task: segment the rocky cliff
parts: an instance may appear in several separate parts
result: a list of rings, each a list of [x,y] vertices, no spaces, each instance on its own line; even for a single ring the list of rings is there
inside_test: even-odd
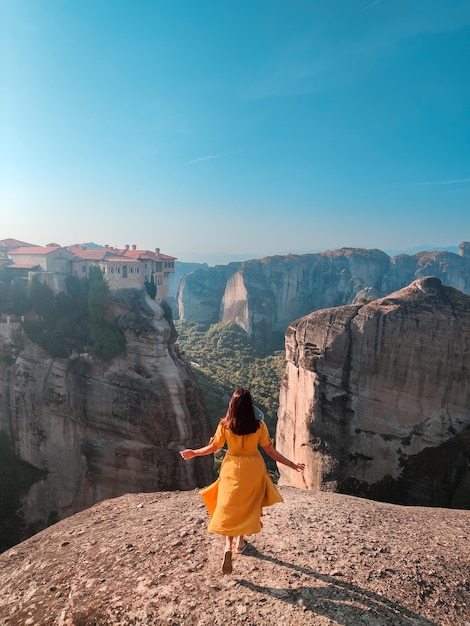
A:
[[[390,257],[382,251],[347,248],[317,254],[278,256],[197,270],[183,278],[180,284],[178,299],[180,318],[207,323],[222,321],[235,321],[263,344],[278,333],[284,334],[286,328],[294,320],[315,310],[348,304],[383,296],[407,285],[417,278],[433,275],[439,278],[444,284],[453,286],[470,294],[470,257],[461,243],[461,254],[442,251]]]
[[[286,372],[281,389],[276,443],[286,456],[307,462],[303,476],[281,467],[281,483],[316,489],[332,490],[410,504],[470,507],[470,297],[451,287],[444,286],[438,278],[424,278],[395,293],[367,304],[358,304],[317,311],[291,324],[286,333]]]
[[[220,313],[221,303],[227,281],[240,267],[240,263],[235,262],[224,266],[207,267],[203,269],[194,270],[183,276],[181,280],[177,292],[179,318],[204,323],[217,323],[220,319]]]
[[[186,275],[196,270],[206,271],[209,267],[207,263],[192,263],[175,261],[174,268],[175,271],[169,275],[169,293],[168,302],[172,308],[174,315],[178,313],[178,291],[180,283]]]
[[[50,522],[70,515],[103,499],[120,495],[127,492],[193,488],[207,483],[213,474],[210,460],[196,466],[182,465],[177,451],[183,447],[201,445],[208,441],[210,430],[201,395],[189,365],[179,354],[174,344],[175,334],[159,306],[140,291],[124,290],[115,293],[108,313],[126,334],[127,353],[105,366],[94,361],[86,353],[67,359],[53,359],[24,335],[19,324],[1,324],[0,397],[0,471],[8,484],[0,500],[0,532],[4,548]]]

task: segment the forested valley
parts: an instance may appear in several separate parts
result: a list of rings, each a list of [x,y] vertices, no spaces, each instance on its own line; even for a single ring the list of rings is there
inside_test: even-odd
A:
[[[235,388],[246,387],[250,389],[256,406],[263,412],[265,421],[272,435],[275,431],[279,398],[279,390],[285,367],[284,350],[267,353],[253,343],[247,333],[234,322],[214,324],[210,326],[184,320],[175,320],[175,325],[178,332],[178,344],[191,363],[204,396],[211,420],[215,426],[226,412],[228,401]]]

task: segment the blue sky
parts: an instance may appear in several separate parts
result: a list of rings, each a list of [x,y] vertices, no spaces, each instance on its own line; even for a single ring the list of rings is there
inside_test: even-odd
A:
[[[345,246],[401,250],[416,246],[454,246],[470,237],[470,2],[463,0],[87,0],[0,0],[0,238],[12,237],[40,244],[86,242],[156,248],[185,261],[223,262],[274,254],[311,252]]]

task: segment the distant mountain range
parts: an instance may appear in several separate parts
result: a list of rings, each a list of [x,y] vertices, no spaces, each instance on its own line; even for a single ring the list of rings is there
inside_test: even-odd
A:
[[[463,242],[460,249],[455,247],[438,249],[422,246],[406,251],[390,253],[375,249],[346,248],[302,255],[275,256],[211,267],[194,264],[189,268],[179,265],[175,274],[175,281],[170,287],[171,304],[180,319],[206,324],[234,321],[264,346],[283,343],[286,328],[295,320],[315,310],[331,308],[380,298],[403,288],[419,278],[435,276],[443,283],[470,295],[470,243]]]
[[[411,255],[426,251],[448,251],[457,254],[459,253],[459,248],[456,246],[446,246],[446,247],[427,245],[420,245],[422,246],[417,246],[403,250],[383,250],[390,256],[395,256],[400,254],[404,254]]]
[[[258,254],[254,252],[253,254],[248,253],[242,254],[228,254],[222,253],[218,254],[202,253],[197,254],[193,253],[187,256],[179,257],[181,263],[186,263],[208,265],[212,267],[219,265],[225,265],[235,262],[241,263],[249,260],[253,260],[278,256],[287,256],[288,252],[274,252],[267,254]],[[404,249],[387,249],[381,250],[391,257],[402,254],[413,255],[420,252],[429,251],[448,251],[458,254],[459,251],[458,246],[438,246],[425,244]],[[316,249],[289,251],[294,255],[316,254],[326,252],[328,248],[318,248]],[[91,247],[97,244],[82,244]]]
[[[86,242],[88,243],[70,244],[71,247],[76,246],[84,247],[88,249],[100,249],[104,248],[104,246],[93,242]]]

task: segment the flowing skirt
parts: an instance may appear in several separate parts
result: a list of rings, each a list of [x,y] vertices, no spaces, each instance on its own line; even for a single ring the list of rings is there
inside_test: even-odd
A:
[[[261,529],[261,522],[262,508],[284,500],[267,473],[264,461],[260,453],[256,451],[255,455],[237,456],[227,453],[221,467],[219,477],[215,482],[200,491],[202,497],[211,517],[208,529],[211,532],[227,536],[236,536],[259,533]]]

